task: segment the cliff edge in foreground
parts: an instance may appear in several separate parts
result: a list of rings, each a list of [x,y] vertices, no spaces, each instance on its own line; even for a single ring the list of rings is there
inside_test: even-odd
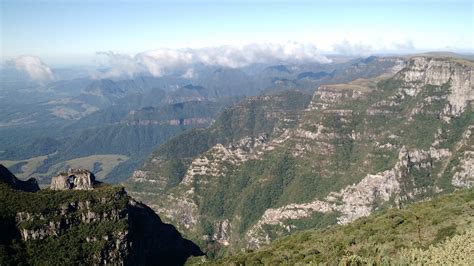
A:
[[[183,238],[174,226],[163,223],[158,215],[145,205],[130,198],[122,187],[111,186],[100,184],[85,190],[65,190],[55,191],[48,189],[38,191],[32,188],[33,182],[23,183],[0,164],[0,233],[0,265],[37,264],[59,265],[90,264],[132,264],[147,265],[152,264],[181,265],[191,256],[204,255],[195,244]]]

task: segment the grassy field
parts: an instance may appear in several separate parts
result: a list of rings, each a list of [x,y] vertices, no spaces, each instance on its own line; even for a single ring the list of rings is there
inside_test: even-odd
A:
[[[42,163],[43,161],[47,159],[48,155],[43,155],[45,156],[40,156],[31,158],[26,160],[17,160],[19,161],[12,160],[8,160],[0,161],[0,164],[2,164],[9,169],[16,165],[21,164],[23,164],[19,167],[21,171],[16,171],[15,175],[20,179],[25,179],[29,178]]]
[[[91,171],[95,174],[96,178],[100,180],[105,178],[110,171],[115,167],[121,163],[129,159],[127,156],[115,154],[107,154],[105,155],[93,155],[85,157],[76,158],[53,166],[52,169],[79,168],[87,169]]]
[[[83,157],[73,159],[53,165],[46,174],[41,174],[41,176],[48,176],[50,177],[56,175],[58,172],[63,171],[69,168],[83,168],[92,171],[99,180],[103,179],[117,166],[121,163],[129,159],[128,156],[116,154],[105,154],[103,155],[94,155]],[[26,160],[17,160],[19,161],[10,160],[0,161],[4,166],[12,170],[19,179],[26,179],[30,177],[36,177],[35,172],[41,165],[43,161],[47,159],[48,155],[30,158]],[[18,170],[14,169],[18,167]]]

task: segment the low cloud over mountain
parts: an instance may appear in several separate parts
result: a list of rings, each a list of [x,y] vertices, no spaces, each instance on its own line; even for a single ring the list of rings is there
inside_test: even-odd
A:
[[[30,78],[36,81],[43,82],[50,81],[54,79],[54,75],[50,67],[43,62],[39,57],[25,55],[12,60],[12,63],[17,70],[24,72],[28,74]]]
[[[100,52],[99,55],[105,55],[111,68],[101,76],[107,77],[128,76],[132,76],[139,73],[148,73],[154,76],[161,76],[175,69],[179,68],[185,70],[189,70],[193,64],[199,64],[219,66],[233,68],[243,67],[255,63],[299,62],[313,62],[328,63],[332,61],[324,56],[316,46],[292,42],[288,42],[283,44],[251,44],[240,47],[232,46],[224,46],[195,49],[160,49],[143,52],[132,56],[124,54],[111,52]]]
[[[388,53],[409,53],[417,50],[412,39],[404,39],[395,41],[390,39],[384,39],[369,41],[357,41],[344,39],[340,41],[333,44],[332,47],[333,52],[344,55],[353,56],[368,56],[373,54],[390,52]]]
[[[138,75],[150,75],[156,77],[172,74],[177,74],[185,78],[196,78],[198,74],[198,65],[222,67],[227,68],[238,68],[260,63],[266,64],[304,63],[308,62],[331,63],[330,59],[323,54],[328,53],[334,53],[349,56],[367,56],[375,53],[388,51],[396,52],[415,50],[413,41],[409,39],[396,42],[387,40],[372,44],[366,42],[343,40],[332,44],[331,49],[323,51],[314,44],[310,43],[291,42],[279,43],[257,43],[238,46],[226,45],[213,47],[176,49],[162,48],[132,54],[110,51],[96,52],[95,65],[88,69],[88,75],[95,79],[110,78],[131,78]],[[38,57],[29,55],[23,55],[8,62],[7,66],[25,73],[33,80],[43,83],[62,78],[59,76],[55,76],[51,68]]]

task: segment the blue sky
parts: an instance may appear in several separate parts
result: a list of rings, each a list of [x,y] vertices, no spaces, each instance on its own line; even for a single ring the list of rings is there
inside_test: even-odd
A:
[[[73,63],[83,64],[93,60],[96,52],[109,51],[132,54],[159,48],[195,48],[225,45],[241,45],[267,42],[276,43],[290,41],[309,43],[328,53],[346,48],[353,52],[360,48],[364,52],[402,52],[414,50],[442,50],[473,51],[474,13],[473,1],[336,1],[170,1],[86,1],[47,1],[1,0],[1,61],[24,55],[35,55],[52,64]]]

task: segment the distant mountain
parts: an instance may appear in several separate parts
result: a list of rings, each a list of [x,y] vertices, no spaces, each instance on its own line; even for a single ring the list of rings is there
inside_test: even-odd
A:
[[[102,80],[93,81],[84,91],[84,93],[100,96],[107,97],[107,96],[119,98],[123,96],[125,92],[125,90],[121,88],[118,84],[111,80],[105,79],[100,79]]]
[[[342,80],[351,80],[365,76],[371,77],[390,70],[400,62],[398,58],[375,58],[364,64],[364,58],[330,64],[309,63],[305,64],[271,65],[262,64],[236,69],[199,65],[195,66],[193,76],[185,78],[174,74],[161,77],[139,76],[129,79],[103,79],[93,80],[82,78],[53,82],[39,91],[32,87],[5,90],[0,93],[0,97],[7,99],[0,107],[0,159],[10,167],[14,173],[23,178],[34,176],[39,177],[39,183],[48,182],[48,175],[75,164],[79,164],[84,167],[102,166],[101,178],[106,172],[111,182],[119,181],[127,177],[136,166],[163,142],[185,130],[196,127],[205,127],[212,123],[223,108],[234,104],[243,97],[267,94],[294,89],[312,92],[323,83],[336,83]],[[348,74],[343,69],[350,69]]]
[[[30,140],[26,139],[20,144],[13,145],[6,149],[0,154],[0,158],[8,161],[17,160],[9,165],[15,173],[23,177],[33,175],[40,178],[39,182],[43,184],[49,182],[48,176],[56,172],[72,166],[70,160],[80,160],[81,167],[92,167],[92,165],[102,165],[106,170],[109,166],[114,168],[105,172],[108,182],[117,182],[126,179],[143,160],[162,143],[187,129],[209,126],[224,108],[237,102],[240,98],[230,98],[217,101],[208,101],[186,102],[155,107],[150,106],[130,111],[126,103],[115,105],[73,122],[64,128],[58,129],[63,135],[55,138],[39,136]],[[108,159],[115,158],[124,158],[120,156],[125,156],[129,159],[120,161],[119,164],[111,163]],[[93,155],[108,156],[94,163],[89,163]],[[136,106],[149,101],[138,101]],[[119,101],[124,100],[130,97],[125,97]],[[130,101],[134,101],[133,97]]]
[[[268,71],[273,71],[286,73],[290,73],[290,71],[287,66],[283,65],[278,65],[274,66],[271,66],[266,69]]]
[[[200,101],[188,101],[156,107],[151,106],[132,111],[120,123],[130,124],[151,125],[151,124],[168,125],[186,125],[207,126],[211,124],[219,113],[221,111],[226,107],[232,105],[237,102],[239,98],[231,98],[227,99],[222,99],[218,101],[198,100]]]
[[[220,68],[215,70],[211,73],[209,75],[203,76],[198,80],[193,83],[196,85],[202,86],[215,93],[214,94],[218,97],[240,96],[244,96],[255,95],[259,94],[259,84],[257,80],[250,76],[240,69],[224,68]]]
[[[212,90],[207,89],[202,86],[197,86],[190,84],[186,85],[178,88],[168,93],[164,100],[165,104],[172,104],[188,102],[197,101],[217,100],[219,98],[217,92]]]
[[[320,79],[324,77],[332,76],[330,75],[332,74],[325,72],[303,72],[299,74],[298,73],[297,79],[316,79],[314,80]]]
[[[115,100],[122,98],[126,95],[126,91],[122,88],[118,84],[111,80],[106,79],[102,79],[93,82],[84,90],[82,94],[77,97],[80,100],[99,107],[107,106],[113,104]]]

